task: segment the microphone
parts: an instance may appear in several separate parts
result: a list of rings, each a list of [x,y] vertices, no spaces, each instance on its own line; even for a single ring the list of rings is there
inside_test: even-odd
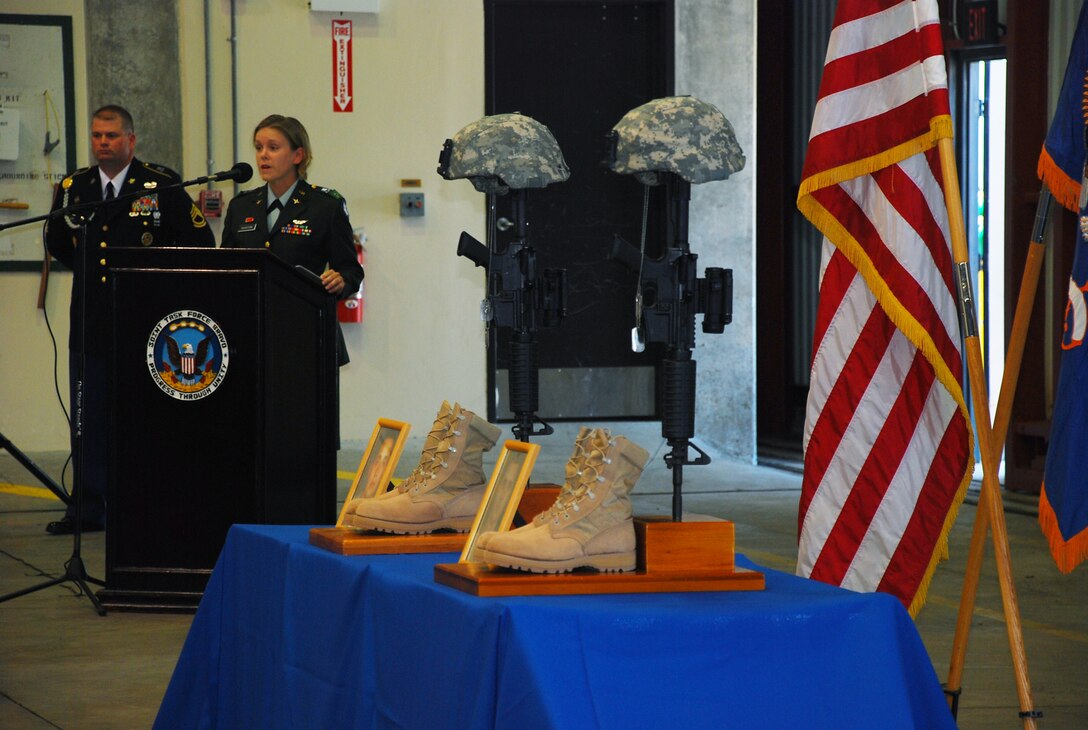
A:
[[[229,170],[216,173],[208,177],[207,181],[220,181],[233,180],[237,182],[242,183],[249,181],[252,177],[253,173],[253,169],[250,164],[243,162],[238,162]]]
[[[222,171],[209,175],[171,185],[170,187],[188,187],[194,185],[201,185],[209,182],[233,180],[242,183],[249,181],[252,177],[253,173],[253,169],[250,164],[243,162],[237,162],[230,170]]]

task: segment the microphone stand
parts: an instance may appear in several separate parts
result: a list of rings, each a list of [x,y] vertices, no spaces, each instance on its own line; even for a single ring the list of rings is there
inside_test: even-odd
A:
[[[214,181],[233,180],[246,183],[252,176],[252,167],[245,163],[238,163],[230,170],[190,180],[129,192],[111,199],[77,204],[56,209],[47,214],[24,219],[0,226],[0,232],[7,229],[67,216],[79,217],[79,240],[74,275],[78,284],[79,333],[77,359],[76,401],[72,410],[74,436],[72,440],[73,462],[76,466],[72,497],[64,498],[64,491],[28,460],[7,439],[0,435],[0,447],[7,448],[67,504],[75,502],[75,520],[73,528],[73,551],[62,576],[22,590],[0,596],[0,603],[65,582],[74,582],[92,603],[99,616],[106,616],[106,610],[88,586],[88,582],[105,587],[105,582],[88,574],[81,556],[82,534],[84,460],[83,456],[84,394],[86,371],[86,357],[87,291],[90,254],[87,249],[87,226],[98,210],[106,205],[113,205],[142,196]]]
[[[24,453],[16,447],[14,443],[7,438],[0,431],[0,450],[6,450],[21,464],[29,471],[61,501],[66,505],[71,505],[72,498],[66,490],[41,469]]]
[[[78,265],[72,275],[82,278],[78,285],[79,299],[77,305],[80,315],[79,349],[77,353],[78,375],[76,382],[76,401],[72,406],[72,427],[74,434],[72,440],[74,471],[73,495],[75,511],[72,554],[64,566],[65,570],[63,575],[31,587],[0,596],[0,603],[50,587],[72,581],[91,602],[99,616],[106,616],[106,611],[90,588],[88,582],[105,587],[105,582],[88,574],[81,555],[82,535],[84,462],[82,444],[84,416],[83,409],[83,391],[85,379],[86,283],[86,274],[89,256],[87,252],[87,225],[97,209],[106,202],[115,203],[116,199],[90,204],[81,204],[58,209],[46,215],[34,217],[0,226],[0,231],[65,215],[79,216],[79,240]]]

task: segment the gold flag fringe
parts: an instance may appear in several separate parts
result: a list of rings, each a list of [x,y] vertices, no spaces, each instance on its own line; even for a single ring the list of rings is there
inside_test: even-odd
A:
[[[929,131],[880,153],[814,174],[802,181],[798,195],[798,204],[800,208],[802,198],[815,191],[844,181],[873,173],[935,147],[939,138],[953,138],[951,116],[943,115],[931,119]]]
[[[951,118],[944,114],[931,120],[929,131],[879,154],[813,175],[803,180],[799,190],[797,204],[802,213],[843,253],[864,279],[880,305],[895,325],[923,354],[934,369],[936,377],[953,398],[967,426],[967,464],[936,543],[928,565],[908,608],[912,618],[923,607],[937,563],[948,558],[948,535],[956,519],[974,472],[974,436],[971,419],[960,383],[944,361],[929,333],[894,295],[884,279],[862,247],[835,216],[810,195],[817,190],[877,171],[934,148],[940,138],[952,138]]]
[[[1037,166],[1037,175],[1051,192],[1054,198],[1065,208],[1074,213],[1079,213],[1080,181],[1070,178],[1052,158],[1044,145]]]

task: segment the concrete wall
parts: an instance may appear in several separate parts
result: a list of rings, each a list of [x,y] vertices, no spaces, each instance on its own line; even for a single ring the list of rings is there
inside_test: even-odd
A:
[[[137,140],[137,156],[177,170],[182,166],[182,144],[180,66],[177,1],[173,0],[85,0],[87,48],[96,49],[108,48],[110,53],[91,53],[86,56],[88,105],[91,111],[107,104],[121,104],[133,115]],[[81,132],[86,125],[76,125]]]
[[[477,314],[484,283],[474,268],[457,264],[454,247],[462,229],[483,240],[484,198],[466,181],[445,182],[434,172],[443,140],[483,114],[483,9],[481,0],[401,0],[382,2],[379,14],[344,14],[354,25],[354,113],[333,113],[331,89],[331,20],[340,14],[310,12],[305,0],[246,0],[236,2],[233,35],[230,0],[169,2],[177,15],[177,60],[145,60],[164,84],[178,84],[181,107],[175,108],[164,86],[162,100],[116,99],[136,112],[139,155],[175,167],[187,179],[253,159],[251,136],[254,123],[273,111],[298,117],[307,127],[316,150],[310,180],[339,190],[347,200],[353,224],[367,232],[365,322],[344,327],[352,362],[341,370],[341,432],[346,445],[363,444],[379,416],[409,421],[417,431],[428,428],[441,399],[457,399],[476,410],[485,410],[485,335]],[[700,265],[734,269],[734,323],[721,335],[699,335],[696,353],[700,371],[696,442],[723,455],[747,461],[754,460],[753,200],[754,196],[754,0],[677,0],[677,93],[691,93],[719,107],[732,122],[749,161],[745,170],[726,181],[694,187],[690,214],[692,250],[700,255]],[[67,431],[53,392],[51,344],[42,313],[34,310],[38,275],[0,272],[0,430],[25,450],[67,448]],[[85,29],[83,1],[41,0],[25,11],[74,17],[78,129],[87,130],[88,105],[98,105],[97,85],[88,90],[87,70],[99,62],[88,58],[83,39],[92,38],[117,3],[88,0]],[[47,310],[60,348],[59,383],[67,394],[66,351],[70,275],[52,275]],[[420,178],[428,205],[424,219],[401,219],[397,209],[403,178]],[[158,121],[180,125],[181,152],[174,154],[155,140]],[[159,4],[124,1],[151,14]],[[88,148],[79,147],[79,164],[88,164]],[[157,22],[133,9],[141,25]],[[220,186],[229,199],[233,185]]]
[[[754,463],[756,453],[755,390],[756,383],[755,278],[755,149],[756,100],[755,77],[756,0],[676,0],[676,94],[689,94],[718,107],[732,124],[739,143],[746,156],[746,167],[727,180],[693,186],[689,211],[689,238],[692,252],[698,254],[700,274],[709,265],[733,270],[733,321],[722,334],[704,334],[697,328],[695,358],[697,366],[696,444],[710,447],[726,457]]]

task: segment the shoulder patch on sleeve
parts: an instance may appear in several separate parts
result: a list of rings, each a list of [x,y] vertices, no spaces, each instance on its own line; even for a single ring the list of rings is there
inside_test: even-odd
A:
[[[316,189],[340,201],[344,201],[344,197],[336,190],[331,188],[325,187],[319,187],[315,186],[315,190]]]
[[[205,217],[197,205],[194,202],[191,207],[190,217],[194,228],[200,229],[207,226],[207,222]]]

